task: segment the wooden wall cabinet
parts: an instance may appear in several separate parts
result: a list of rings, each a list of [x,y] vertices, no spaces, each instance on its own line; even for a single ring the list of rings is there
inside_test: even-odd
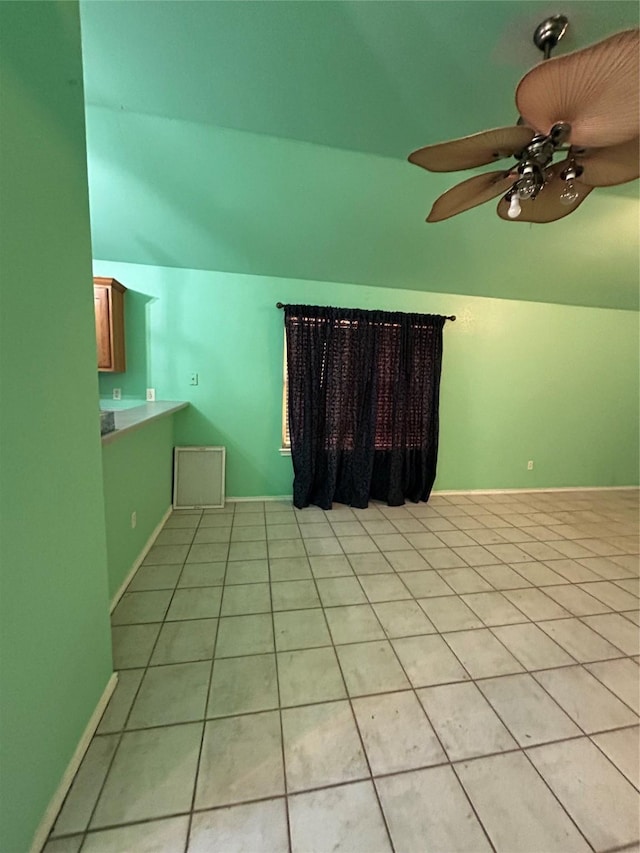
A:
[[[124,295],[126,288],[114,278],[94,277],[94,300],[98,361],[98,370],[102,372],[122,372],[126,371],[124,331]]]

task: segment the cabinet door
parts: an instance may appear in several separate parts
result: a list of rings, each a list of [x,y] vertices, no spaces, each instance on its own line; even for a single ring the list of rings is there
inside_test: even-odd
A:
[[[96,331],[98,358],[98,369],[111,370],[112,365],[111,324],[110,313],[110,294],[107,288],[103,287],[94,286],[94,300]]]

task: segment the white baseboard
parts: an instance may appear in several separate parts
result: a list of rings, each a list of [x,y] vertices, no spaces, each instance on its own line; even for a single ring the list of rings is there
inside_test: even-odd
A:
[[[443,496],[452,495],[481,495],[538,493],[555,492],[587,492],[634,490],[638,490],[640,486],[623,486],[601,487],[573,486],[569,487],[537,487],[506,489],[488,489],[466,490],[433,490],[431,494]]]
[[[112,599],[110,606],[110,613],[112,613],[133,577],[153,545],[158,535],[172,512],[171,505],[167,510],[158,524],[151,534],[142,550],[134,562],[130,570]]]
[[[107,705],[117,685],[118,673],[113,672],[102,694],[71,759],[36,831],[30,849],[30,853],[41,853],[78,769],[90,744]]]
[[[478,495],[515,494],[557,492],[583,492],[616,491],[631,491],[640,489],[640,486],[618,486],[602,487],[571,486],[567,487],[540,487],[493,489],[449,490],[432,490],[431,494],[435,496],[464,495]],[[290,495],[239,497],[229,497],[225,499],[227,503],[258,501],[266,502],[281,501],[292,502],[294,496]]]
[[[237,497],[227,497],[226,500],[227,503],[260,501],[265,502],[277,502],[285,501],[292,502],[293,497],[290,493],[289,495],[267,496]]]

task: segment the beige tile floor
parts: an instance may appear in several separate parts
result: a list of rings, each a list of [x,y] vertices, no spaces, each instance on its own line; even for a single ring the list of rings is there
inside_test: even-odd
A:
[[[119,683],[56,822],[45,853],[222,853],[436,851],[531,853],[639,849],[638,786],[639,641],[638,492],[616,491],[432,497],[429,504],[297,511],[283,503],[242,502],[216,511],[173,513],[113,614],[113,646]]]

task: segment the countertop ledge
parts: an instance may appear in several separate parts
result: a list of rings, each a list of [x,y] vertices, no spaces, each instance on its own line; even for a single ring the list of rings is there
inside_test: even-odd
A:
[[[187,407],[190,403],[182,401],[156,401],[125,409],[112,410],[115,416],[115,430],[100,437],[103,445],[116,440],[121,436],[131,432],[158,418],[170,415]]]

